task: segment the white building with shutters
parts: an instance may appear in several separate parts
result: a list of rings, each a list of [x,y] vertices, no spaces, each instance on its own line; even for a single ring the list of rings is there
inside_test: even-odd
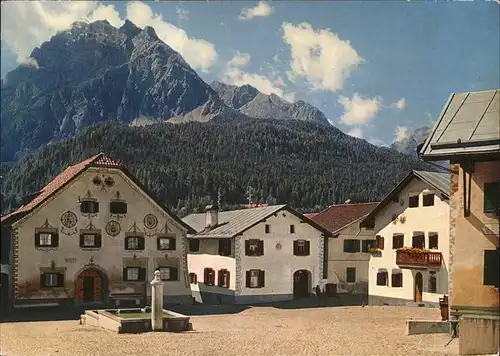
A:
[[[374,229],[376,249],[370,249],[371,255],[369,263],[369,279],[368,288],[370,305],[411,305],[438,306],[439,298],[448,293],[449,263],[449,180],[450,174],[422,171],[411,171],[361,222],[359,227]]]
[[[319,285],[324,277],[324,251],[325,237],[330,235],[329,231],[286,205],[275,205],[239,210],[219,212],[217,206],[207,206],[205,214],[192,214],[183,219],[185,223],[194,228],[198,232],[188,236],[188,267],[193,297],[200,303],[213,304],[229,303],[244,304],[289,300],[310,295],[316,285]]]

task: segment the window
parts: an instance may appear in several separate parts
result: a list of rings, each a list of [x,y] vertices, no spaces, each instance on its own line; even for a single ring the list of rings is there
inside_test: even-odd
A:
[[[369,240],[362,240],[362,252],[367,253],[370,248],[375,248],[376,246],[376,240],[371,239]]]
[[[499,215],[500,190],[500,181],[496,182],[485,183],[483,191],[484,197],[484,214],[490,214]]]
[[[294,234],[295,232],[295,226],[294,225],[290,225],[290,234]]]
[[[80,207],[81,213],[88,214],[95,214],[99,212],[99,204],[97,201],[91,200],[83,200],[82,202],[81,200]]]
[[[425,236],[424,232],[413,232],[412,243],[412,247],[415,248],[419,248],[424,249],[425,247]]]
[[[391,276],[391,283],[392,287],[402,287],[403,285],[403,274],[400,272],[393,272]]]
[[[167,267],[157,267],[160,272],[160,279],[163,281],[177,281],[178,279],[178,271],[177,267],[174,267],[171,266]]]
[[[246,287],[249,288],[261,288],[265,286],[265,278],[264,276],[265,274],[263,270],[248,270],[250,271],[246,271]]]
[[[157,249],[160,250],[176,250],[176,241],[175,237],[161,236],[157,238]]]
[[[419,203],[419,196],[417,195],[411,195],[413,196],[409,196],[409,207],[412,208],[418,207]]]
[[[356,281],[356,268],[351,267],[347,267],[349,268],[346,268],[346,283],[355,283]]]
[[[434,232],[429,232],[428,236],[429,238],[429,249],[438,249],[438,233]]]
[[[40,277],[40,284],[41,288],[51,288],[64,287],[64,274],[62,273],[42,273]]]
[[[404,247],[404,234],[393,234],[393,249],[398,249]]]
[[[423,206],[433,206],[434,204],[434,194],[432,193],[428,194],[424,194],[423,197]]]
[[[360,240],[350,239],[345,239],[344,242],[344,252],[349,253],[355,253],[360,252]]]
[[[246,240],[245,243],[245,255],[248,256],[260,256],[264,255],[264,241],[262,240]]]
[[[376,238],[376,248],[381,249],[379,250],[383,250],[384,248],[384,237],[383,237],[379,235],[377,235]]]
[[[376,281],[378,286],[387,286],[388,274],[388,272],[386,271],[379,271],[377,274],[377,281]]]
[[[499,267],[500,261],[500,247],[495,250],[484,250],[484,272],[483,285],[490,285],[494,286],[498,288],[500,287],[500,271]]]
[[[146,280],[146,269],[141,267],[125,267],[123,271],[123,280],[126,281],[137,282]]]
[[[58,245],[58,237],[59,237],[57,232],[36,232],[35,235],[35,246],[38,247],[57,247]]]
[[[211,268],[205,268],[204,271],[204,284],[206,285],[213,286],[215,283],[215,271]]]
[[[428,289],[429,293],[436,293],[437,289],[437,280],[435,272],[430,272],[428,283]]]
[[[219,255],[224,256],[230,256],[231,254],[231,239],[219,239],[218,242],[218,249]]]
[[[118,201],[114,201],[110,202],[110,213],[113,214],[127,214],[127,204],[126,202]]]
[[[101,240],[101,235],[98,233],[81,233],[80,236],[80,247],[83,248],[97,248],[101,247],[102,239]]]
[[[230,284],[230,272],[226,269],[222,269],[218,271],[218,286],[220,287],[229,288]]]
[[[144,250],[145,246],[145,242],[144,237],[138,236],[130,236],[125,238],[125,249],[128,250]]]
[[[295,256],[306,256],[310,255],[310,242],[305,240],[295,240],[293,243],[293,252]]]
[[[266,234],[270,233],[270,226],[271,225],[267,224],[265,226],[265,232]]]
[[[189,273],[189,276],[190,284],[197,284],[197,275],[194,273]]]
[[[200,240],[198,239],[189,239],[189,251],[192,252],[199,252],[200,246]]]

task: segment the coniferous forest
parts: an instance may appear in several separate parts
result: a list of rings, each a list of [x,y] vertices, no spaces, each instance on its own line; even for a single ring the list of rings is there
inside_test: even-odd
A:
[[[214,123],[158,124],[141,127],[133,127],[113,122],[91,127],[76,137],[50,144],[26,156],[22,160],[2,167],[2,211],[6,212],[21,204],[23,197],[38,190],[65,168],[102,151],[115,160],[121,160],[129,170],[155,194],[178,214],[183,215],[201,210],[206,204],[219,203],[224,210],[246,203],[288,203],[295,208],[304,211],[316,211],[335,203],[341,203],[349,199],[353,202],[379,201],[389,191],[412,169],[422,169],[425,165],[416,159],[386,148],[377,147],[343,133],[333,126],[311,122],[250,119],[231,123]]]

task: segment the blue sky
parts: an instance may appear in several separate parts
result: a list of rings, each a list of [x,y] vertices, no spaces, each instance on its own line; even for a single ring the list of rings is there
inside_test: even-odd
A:
[[[105,18],[118,27],[127,16],[139,26],[151,25],[162,39],[181,53],[206,81],[218,80],[239,85],[248,83],[267,93],[273,92],[289,100],[305,100],[318,107],[338,128],[377,144],[390,143],[413,129],[434,123],[451,92],[483,90],[498,88],[500,79],[500,5],[496,2],[439,2],[375,1],[371,2],[309,1],[276,1],[261,3],[253,1],[187,2],[103,2],[31,3],[17,2],[2,2],[2,76],[27,57],[33,47],[41,44],[57,31],[66,28],[75,20],[86,18],[92,20]]]

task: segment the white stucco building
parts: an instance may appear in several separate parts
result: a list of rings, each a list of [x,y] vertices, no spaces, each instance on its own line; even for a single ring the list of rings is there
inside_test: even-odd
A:
[[[323,274],[323,261],[325,237],[329,235],[328,231],[296,211],[285,205],[277,205],[238,210],[219,212],[216,206],[207,207],[205,214],[192,214],[183,219],[185,223],[193,227],[198,232],[189,236],[188,265],[193,296],[198,302],[210,304],[229,303],[243,304],[286,300],[309,295],[315,286],[320,284]]]
[[[370,255],[369,248],[375,247],[375,237],[373,229],[360,228],[360,222],[366,215],[374,209],[377,203],[348,203],[333,205],[318,214],[312,214],[311,219],[329,230],[333,234],[328,240],[325,252],[325,268],[326,274],[323,287],[327,295],[336,295],[343,298],[345,303],[365,303],[368,295],[368,276]]]
[[[120,164],[102,153],[75,165],[67,168],[33,196],[29,202],[2,218],[2,248],[9,248],[7,281],[10,289],[5,293],[15,307],[45,305],[144,305],[150,299],[151,289],[148,284],[155,270],[159,267],[164,284],[165,301],[171,303],[192,303],[187,272],[187,232],[195,232],[172,213],[152,195]]]
[[[416,303],[421,305],[432,306],[438,305],[439,298],[448,293],[449,253],[449,174],[423,171],[413,171],[360,223],[361,227],[374,228],[376,236],[376,249],[372,254],[369,264],[369,303],[395,305]]]

